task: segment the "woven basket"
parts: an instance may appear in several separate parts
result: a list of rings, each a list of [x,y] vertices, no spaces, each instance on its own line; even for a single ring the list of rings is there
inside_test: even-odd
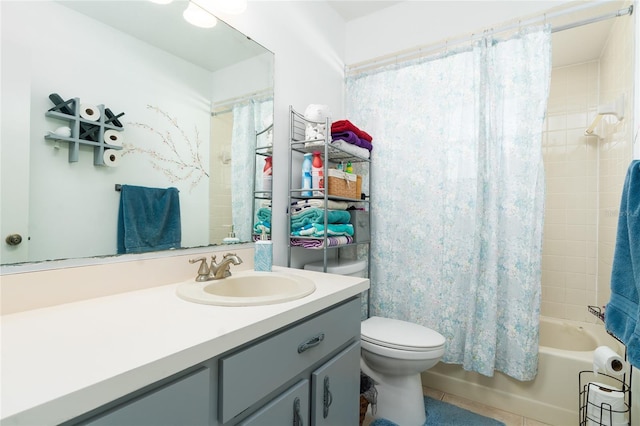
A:
[[[328,194],[331,196],[335,196],[354,199],[358,198],[357,187],[357,178],[355,174],[350,173],[346,173],[336,169],[328,169]]]
[[[360,395],[360,412],[359,425],[362,426],[366,413],[368,409],[369,403],[367,399],[364,396]]]

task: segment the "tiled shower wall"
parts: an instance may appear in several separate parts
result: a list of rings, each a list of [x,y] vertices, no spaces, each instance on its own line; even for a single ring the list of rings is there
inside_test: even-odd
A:
[[[542,273],[542,315],[565,319],[593,322],[597,319],[587,311],[587,305],[603,306],[608,302],[611,270],[621,191],[627,168],[631,159],[631,130],[630,119],[618,121],[613,117],[605,117],[596,131],[601,137],[583,135],[595,116],[599,105],[607,105],[624,93],[626,115],[630,117],[632,87],[633,49],[631,45],[633,38],[632,19],[617,19],[612,28],[607,45],[599,60],[553,69],[545,130],[543,138],[543,152],[546,176],[546,197]]]
[[[209,242],[213,244],[221,244],[223,239],[228,236],[231,229],[232,220],[231,179],[231,142],[232,138],[233,114],[227,113],[212,116],[212,131],[211,140],[217,143],[211,143],[210,156],[210,197],[209,209],[210,215]]]

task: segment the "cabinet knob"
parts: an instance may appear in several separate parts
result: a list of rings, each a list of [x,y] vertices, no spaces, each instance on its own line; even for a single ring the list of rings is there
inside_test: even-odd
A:
[[[16,246],[20,244],[22,241],[22,236],[19,234],[11,234],[6,237],[5,241],[8,245],[12,246]]]

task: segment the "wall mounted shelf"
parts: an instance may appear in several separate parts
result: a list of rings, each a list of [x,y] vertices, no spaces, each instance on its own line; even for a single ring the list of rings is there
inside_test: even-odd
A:
[[[105,132],[111,130],[122,132],[124,129],[122,125],[119,126],[114,123],[120,124],[117,118],[124,114],[114,115],[103,105],[97,105],[100,114],[98,120],[92,120],[86,119],[80,116],[80,102],[79,98],[74,98],[67,101],[55,102],[60,98],[53,95],[49,96],[56,105],[44,114],[45,116],[61,120],[66,120],[71,131],[71,136],[67,137],[51,132],[43,137],[47,140],[68,142],[69,152],[68,162],[77,162],[79,158],[79,148],[81,144],[94,147],[94,165],[99,166],[105,166],[104,155],[106,149],[121,150],[124,148],[120,145],[116,145],[105,143]]]

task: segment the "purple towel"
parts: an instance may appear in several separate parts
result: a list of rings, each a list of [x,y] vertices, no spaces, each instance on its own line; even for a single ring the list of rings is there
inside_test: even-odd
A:
[[[354,132],[350,131],[346,131],[342,132],[336,132],[331,134],[332,138],[332,141],[339,140],[343,140],[349,143],[366,149],[372,152],[373,146],[370,142],[365,140],[358,137]]]

